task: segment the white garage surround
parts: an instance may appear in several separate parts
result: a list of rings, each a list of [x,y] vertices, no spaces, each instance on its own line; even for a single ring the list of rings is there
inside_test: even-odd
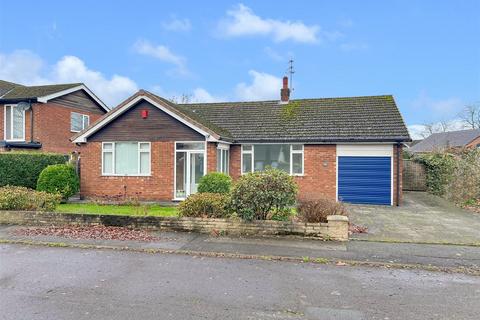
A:
[[[391,184],[390,190],[391,188],[390,204],[393,205],[393,189],[394,166],[393,162],[394,148],[394,144],[358,144],[354,145],[344,144],[338,144],[336,147],[336,164],[337,162],[336,171],[336,198],[338,202],[338,189],[339,185],[338,181],[339,167],[339,157],[345,156],[358,157],[390,157],[391,161],[391,172],[390,176]]]

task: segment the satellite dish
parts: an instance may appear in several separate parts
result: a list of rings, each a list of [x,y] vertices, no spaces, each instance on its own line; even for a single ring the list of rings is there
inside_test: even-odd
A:
[[[20,102],[17,104],[17,108],[20,110],[25,111],[30,109],[31,107],[30,103],[26,102]]]

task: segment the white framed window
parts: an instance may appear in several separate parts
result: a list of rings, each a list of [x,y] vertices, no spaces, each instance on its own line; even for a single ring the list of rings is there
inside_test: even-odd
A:
[[[227,174],[229,174],[229,162],[230,158],[229,151],[229,147],[219,146],[217,148],[217,172],[221,172]]]
[[[290,174],[295,175],[304,175],[304,145],[292,144],[290,147],[291,158],[290,165]]]
[[[17,105],[5,105],[4,110],[4,139],[7,141],[25,141],[25,110],[18,109]]]
[[[252,145],[248,144],[246,145],[242,145],[241,165],[242,169],[242,174],[255,171],[262,171],[269,167],[270,167],[285,171],[291,175],[304,175],[304,146],[301,144],[258,144]]]
[[[127,176],[149,176],[151,173],[151,142],[102,142],[102,175]]]
[[[89,126],[89,117],[88,115],[82,114],[75,112],[71,112],[71,132],[79,132],[85,129]]]

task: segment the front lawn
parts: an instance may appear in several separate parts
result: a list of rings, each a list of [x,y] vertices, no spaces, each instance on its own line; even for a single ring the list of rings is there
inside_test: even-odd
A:
[[[68,203],[66,204],[59,204],[56,209],[57,212],[68,213],[76,213],[80,214],[85,213],[95,214],[112,215],[150,216],[178,216],[177,208],[173,207],[157,205],[142,205],[138,206],[130,205],[103,205],[91,203]]]

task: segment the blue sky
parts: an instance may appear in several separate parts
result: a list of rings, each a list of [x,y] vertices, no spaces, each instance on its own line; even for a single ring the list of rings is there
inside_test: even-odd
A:
[[[112,107],[141,87],[169,98],[186,93],[199,101],[274,99],[279,97],[280,80],[287,68],[287,61],[291,56],[295,61],[294,98],[304,98],[393,94],[407,123],[414,130],[418,124],[455,119],[465,105],[480,101],[480,1],[241,1],[165,1],[161,2],[147,1],[0,1],[0,78],[27,84],[37,84],[61,82],[84,82]]]

